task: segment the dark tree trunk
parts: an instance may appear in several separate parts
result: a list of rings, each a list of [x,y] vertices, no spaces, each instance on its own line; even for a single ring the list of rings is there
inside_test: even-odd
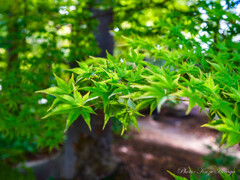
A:
[[[111,123],[109,122],[105,129],[102,130],[104,118],[103,112],[98,112],[97,115],[92,115],[91,119],[92,131],[90,132],[86,124],[82,118],[78,118],[72,125],[69,129],[67,133],[67,139],[64,146],[63,150],[56,156],[50,160],[41,162],[40,164],[31,165],[33,168],[36,175],[37,179],[46,179],[50,177],[57,179],[98,180],[110,175],[117,167],[117,161],[114,157],[111,152],[112,134],[111,127]],[[112,22],[113,18],[111,9],[103,15],[103,12],[98,10],[92,10],[99,21],[99,25],[95,33],[95,36],[101,50],[100,57],[106,57],[106,51],[112,54],[113,52],[113,38],[109,31],[110,30],[109,26]]]
[[[107,176],[116,169],[116,160],[111,153],[112,134],[110,122],[104,130],[102,130],[104,119],[104,115],[102,112],[98,112],[98,115],[94,115],[91,120],[92,132],[90,132],[88,127],[82,118],[80,118],[72,125],[68,131],[67,138],[62,155],[63,165],[62,173],[61,177],[79,179],[94,180],[100,179]],[[112,24],[113,19],[111,10],[103,13],[107,15],[103,16],[97,16],[103,12],[98,10],[93,10],[93,12],[98,18],[99,24],[95,33],[96,39],[101,50],[99,57],[106,57],[106,51],[112,54],[113,52],[113,36],[109,33],[110,27],[111,22]]]
[[[116,161],[111,153],[112,133],[110,124],[107,125],[104,131],[102,129],[104,116],[102,112],[98,112],[98,115],[93,115],[91,121],[92,128],[92,132],[90,132],[85,122],[80,118],[71,126],[68,132],[67,136],[68,138],[65,145],[63,152],[63,162],[62,177],[69,178],[88,180],[94,180],[100,179],[107,176],[116,169],[117,164]]]
[[[113,54],[114,42],[113,36],[111,35],[109,31],[111,30],[110,26],[113,21],[113,12],[111,8],[110,10],[104,11],[105,12],[98,10],[93,10],[94,12],[94,17],[97,17],[99,24],[97,28],[97,31],[93,34],[95,34],[95,37],[101,50],[99,57],[106,57],[106,51],[108,51],[108,53]]]
[[[114,157],[111,152],[112,135],[110,122],[106,127],[104,131],[102,130],[103,120],[104,116],[102,112],[98,112],[97,115],[91,115],[92,124],[92,132],[90,132],[88,127],[82,118],[80,118],[73,123],[69,129],[67,133],[67,139],[64,146],[63,151],[51,158],[47,160],[34,163],[28,163],[27,166],[33,168],[35,174],[37,179],[42,180],[47,179],[51,177],[55,179],[63,179],[86,180],[98,180],[108,176],[117,169],[117,161]]]

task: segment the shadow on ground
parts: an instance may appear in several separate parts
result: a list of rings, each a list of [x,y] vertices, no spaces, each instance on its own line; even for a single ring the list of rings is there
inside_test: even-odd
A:
[[[166,111],[159,115],[154,121],[152,116],[147,116],[143,118],[139,119],[138,123],[140,128],[140,133],[134,130],[129,133],[129,139],[125,139],[117,137],[115,138],[115,142],[112,148],[114,153],[123,163],[124,172],[128,172],[128,176],[125,176],[124,179],[135,180],[154,180],[175,179],[166,171],[168,170],[175,174],[189,178],[189,175],[184,169],[188,170],[189,166],[192,170],[199,169],[202,165],[202,155],[208,154],[207,144],[214,144],[216,132],[207,128],[201,128],[200,126],[208,122],[206,115],[197,113],[188,116],[182,115],[177,117]]]
[[[202,163],[201,155],[196,153],[187,151],[182,149],[175,148],[170,146],[162,145],[152,142],[146,142],[139,139],[131,138],[127,140],[122,139],[118,139],[116,143],[113,148],[115,155],[123,161],[124,166],[129,173],[129,179],[134,180],[157,180],[172,179],[171,175],[168,174],[167,171],[168,170],[176,174],[182,175],[188,178],[188,174],[180,173],[185,168],[191,167],[193,169],[200,168]]]

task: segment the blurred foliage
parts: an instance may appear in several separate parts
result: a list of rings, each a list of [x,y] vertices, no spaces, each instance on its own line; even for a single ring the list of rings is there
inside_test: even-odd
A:
[[[70,0],[66,1],[56,0],[9,0],[8,2],[0,1],[0,103],[0,114],[1,116],[0,127],[1,149],[0,158],[7,161],[18,162],[15,160],[22,160],[22,155],[27,152],[37,152],[40,147],[57,147],[64,139],[64,116],[60,117],[43,120],[40,119],[45,113],[48,107],[44,104],[49,104],[54,98],[50,96],[42,96],[35,94],[35,91],[50,86],[54,86],[54,77],[52,72],[59,74],[67,80],[70,75],[62,70],[68,68],[70,64],[77,60],[82,60],[91,55],[96,55],[99,51],[93,33],[97,25],[96,19],[89,18],[93,15],[89,9],[93,6],[93,1],[79,1]]]
[[[13,169],[12,167],[5,163],[0,163],[0,170],[1,168],[0,175],[1,179],[8,180],[34,180],[36,179],[34,175],[34,174],[31,169],[28,169],[20,166],[17,168]]]
[[[202,165],[205,167],[215,166],[220,167],[226,167],[228,170],[235,169],[235,165],[237,164],[237,157],[229,155],[227,155],[228,151],[228,149],[224,148],[220,148],[216,150],[211,146],[207,146],[207,147],[210,151],[210,153],[208,155],[204,156],[203,157],[204,164]],[[219,145],[220,142],[221,144],[221,134],[216,140],[215,145]]]
[[[9,139],[5,135],[1,134],[0,137],[0,143],[1,141],[0,147],[1,161],[6,161],[10,163],[17,163],[17,162],[25,160],[24,156],[22,156],[22,154],[27,153],[35,153],[36,151],[36,146],[37,146],[35,142],[31,142],[31,139],[25,139],[27,138],[21,139],[21,137],[17,137]]]
[[[223,171],[217,168],[216,169],[215,171],[213,170],[208,171],[208,174],[201,173],[199,174],[201,175],[197,176],[195,175],[200,173],[197,173],[199,172],[195,172],[190,169],[189,170],[190,177],[189,180],[214,180],[218,179],[229,180],[238,180],[238,177],[236,173],[228,173],[227,171]],[[173,176],[175,180],[188,180],[187,178],[176,175],[169,171],[167,172]],[[217,176],[218,175],[221,177],[218,177],[216,176],[216,172],[218,172]],[[214,176],[213,177],[210,175],[214,174]]]
[[[237,170],[240,169],[240,165],[239,161],[237,157],[236,158],[232,152],[231,154],[233,155],[229,155],[229,149],[224,148],[220,148],[216,150],[211,146],[207,146],[210,151],[210,153],[204,156],[203,157],[203,163],[202,168],[210,170],[211,169],[215,169],[215,167],[220,168],[218,169],[223,169],[228,172],[235,171],[236,175],[240,176],[240,171]],[[215,143],[218,146],[221,141],[221,136],[218,137]],[[215,179],[218,177],[216,173],[215,175],[211,175],[211,178]],[[205,174],[206,177],[210,177],[209,175]]]

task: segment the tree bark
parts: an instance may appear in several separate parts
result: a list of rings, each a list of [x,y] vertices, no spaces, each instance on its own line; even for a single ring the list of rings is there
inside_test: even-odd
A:
[[[106,51],[108,51],[108,53],[113,54],[114,42],[113,36],[111,35],[109,31],[111,30],[110,25],[112,24],[113,20],[113,13],[112,9],[105,11],[106,15],[104,16],[97,16],[97,14],[102,14],[102,11],[100,10],[95,9],[93,11],[99,22],[99,24],[97,28],[97,31],[95,31],[95,37],[98,43],[98,45],[101,50],[99,57],[106,57]]]
[[[63,166],[62,173],[61,177],[64,177],[68,179],[79,179],[94,180],[100,179],[109,175],[117,166],[116,160],[111,153],[112,135],[111,126],[110,122],[104,130],[102,130],[104,120],[104,116],[103,112],[98,112],[98,115],[93,115],[91,120],[92,132],[90,132],[88,127],[82,118],[80,118],[72,125],[68,131],[67,138],[64,148],[62,156]],[[94,34],[99,46],[101,50],[99,57],[106,57],[106,51],[112,54],[113,52],[114,41],[112,36],[109,32],[110,28],[110,24],[112,23],[113,19],[112,13],[108,13],[110,14],[107,16],[97,18],[99,22],[99,24]],[[93,13],[97,14],[102,12],[99,10],[93,10]],[[111,12],[113,10],[107,10]]]
[[[36,178],[36,179],[43,180],[50,178],[59,179],[64,179],[71,180],[69,179],[80,180],[98,180],[108,176],[117,169],[118,165],[118,160],[112,155],[111,150],[112,136],[111,125],[110,123],[106,126],[104,132],[102,129],[104,115],[102,112],[98,112],[97,115],[92,115],[91,118],[92,131],[90,132],[88,127],[82,118],[79,118],[72,124],[67,133],[67,139],[64,146],[63,150],[58,154],[51,158],[37,162],[33,163],[26,163],[27,167],[33,168]]]
[[[111,154],[112,132],[110,122],[106,127],[104,131],[102,129],[104,116],[102,112],[98,112],[98,115],[93,115],[91,119],[92,132],[90,132],[86,124],[82,118],[79,118],[70,128],[67,135],[68,138],[65,144],[62,156],[63,165],[62,174],[61,176],[70,179],[96,180],[107,176],[116,169],[117,165],[116,160]]]
[[[118,163],[117,159],[113,156],[111,152],[112,134],[111,127],[110,121],[103,131],[102,129],[104,120],[104,116],[103,112],[99,111],[96,115],[91,115],[91,121],[92,131],[90,132],[88,127],[82,118],[78,118],[71,126],[68,130],[67,135],[67,139],[64,146],[63,150],[59,154],[48,160],[33,164],[27,164],[33,168],[33,169],[37,179],[42,180],[51,177],[55,179],[98,180],[110,175],[117,167]],[[112,35],[109,33],[110,27],[108,26],[112,23],[113,19],[112,13],[107,16],[98,16],[99,24],[95,32],[95,36],[101,50],[99,57],[106,57],[106,51],[112,54],[113,52],[113,47],[114,43]],[[93,10],[94,14],[101,13],[101,11],[97,10]],[[110,9],[109,12],[112,12]]]

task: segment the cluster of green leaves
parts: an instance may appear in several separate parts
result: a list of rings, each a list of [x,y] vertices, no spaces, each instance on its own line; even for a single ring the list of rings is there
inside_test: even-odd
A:
[[[46,90],[42,91],[37,91],[39,92],[43,92],[52,95],[56,97],[52,105],[48,110],[50,113],[43,117],[43,119],[53,115],[60,114],[69,113],[67,121],[66,129],[68,128],[77,117],[81,115],[84,119],[88,125],[91,130],[90,121],[90,114],[88,113],[94,113],[94,112],[91,107],[85,105],[87,102],[92,100],[95,98],[89,99],[89,93],[88,93],[83,96],[80,93],[77,89],[79,88],[74,86],[76,85],[75,84],[74,77],[71,78],[68,83],[61,79],[55,75],[57,82],[58,87],[52,87]]]
[[[201,18],[201,14],[196,12],[193,17],[189,19],[192,29],[188,29],[189,37],[183,36],[186,30],[183,26],[187,19],[181,21],[172,29],[173,24],[166,29],[160,37],[136,38],[132,39],[124,38],[131,50],[127,54],[121,57],[113,57],[109,55],[107,59],[94,58],[93,63],[87,64],[79,63],[80,67],[70,70],[77,75],[76,82],[77,89],[82,93],[89,93],[89,99],[96,98],[92,101],[87,103],[86,106],[96,109],[102,109],[105,114],[105,126],[110,117],[117,119],[122,123],[122,134],[126,128],[131,123],[137,128],[136,115],[141,115],[138,111],[144,108],[150,106],[151,112],[156,108],[160,111],[162,104],[167,101],[179,102],[185,100],[189,100],[189,106],[186,113],[189,113],[194,106],[198,105],[209,117],[209,123],[203,126],[216,129],[224,133],[221,144],[226,143],[227,147],[232,146],[240,142],[239,107],[239,58],[239,42],[232,41],[236,31],[239,27],[239,17],[234,15],[234,13],[223,7],[217,2],[204,3],[202,0],[193,6],[205,9],[208,19]],[[229,25],[229,29],[220,34],[218,24],[222,19]],[[204,22],[213,28],[204,30],[208,35],[201,35],[201,26]],[[154,59],[161,62],[162,66],[160,67],[146,61],[150,59]],[[221,16],[216,14],[216,10],[221,10]],[[170,15],[177,21],[177,14]],[[203,43],[208,44],[208,48],[204,47]],[[182,14],[187,18],[188,14]],[[212,15],[214,9],[215,16]],[[227,19],[222,15],[227,15]],[[43,91],[48,93],[48,90]]]
[[[151,105],[151,110],[157,107],[159,111],[163,102],[167,100],[174,100],[181,101],[183,97],[187,97],[189,104],[187,112],[188,114],[194,106],[198,104],[204,112],[208,107],[209,113],[205,112],[209,115],[210,120],[209,124],[203,126],[217,129],[218,130],[224,132],[222,143],[227,141],[227,147],[237,144],[240,140],[239,131],[239,110],[238,106],[239,102],[238,96],[239,90],[239,66],[233,63],[230,66],[228,61],[223,64],[219,62],[224,60],[220,56],[223,52],[214,51],[214,55],[210,56],[213,51],[210,46],[208,53],[200,55],[197,48],[195,53],[194,53],[185,49],[178,51],[171,51],[164,48],[158,50],[152,45],[152,48],[150,52],[156,59],[161,59],[165,61],[165,63],[161,68],[150,64],[148,64],[151,72],[150,76],[145,77],[147,84],[145,85],[134,85],[140,89],[136,96],[132,93],[131,97],[136,98],[140,93],[142,98],[156,99],[153,102],[149,100],[149,104]],[[235,53],[229,52],[224,52],[225,55],[232,56],[235,58]],[[232,46],[237,45],[232,42]],[[201,59],[199,63],[198,55]],[[222,66],[223,70],[220,70],[220,66]],[[235,52],[239,52],[238,48]],[[209,60],[205,60],[206,57]],[[149,44],[148,49],[151,45]]]
[[[114,58],[109,55],[107,59],[94,58],[94,63],[88,66],[84,63],[79,63],[80,68],[75,68],[70,70],[78,75],[76,82],[79,86],[78,90],[88,93],[89,99],[94,98],[94,107],[103,109],[105,114],[105,125],[112,115],[123,123],[123,131],[131,121],[137,128],[135,115],[140,115],[138,111],[150,105],[151,112],[156,108],[160,111],[162,104],[167,101],[180,102],[183,97],[188,99],[189,103],[188,109],[186,113],[189,113],[194,106],[197,105],[208,114],[205,108],[209,108],[209,116],[210,118],[216,114],[219,116],[219,119],[210,121],[206,126],[216,129],[225,133],[223,142],[227,141],[227,146],[231,146],[240,142],[239,134],[238,109],[235,108],[239,100],[235,96],[231,95],[231,99],[225,96],[233,92],[233,87],[224,83],[217,83],[217,79],[222,78],[226,78],[223,73],[216,72],[210,61],[208,66],[214,70],[206,72],[195,64],[187,62],[180,56],[174,56],[175,53],[167,50],[163,50],[154,54],[155,58],[160,54],[164,54],[166,63],[161,67],[155,66],[148,62],[144,61],[144,55],[132,51],[129,56],[124,59]],[[44,91],[41,91],[58,97],[57,92],[51,90],[56,88],[51,88]],[[78,101],[76,99],[65,99],[66,103]],[[153,45],[152,53],[157,50]],[[63,90],[63,96],[67,95]],[[238,79],[235,80],[237,84]]]
[[[122,123],[122,134],[129,124],[133,124],[137,128],[137,124],[136,115],[142,115],[138,112],[138,108],[131,98],[126,97],[135,91],[136,87],[130,86],[134,83],[144,83],[143,73],[146,75],[150,73],[144,68],[143,56],[138,56],[133,50],[130,56],[129,54],[128,60],[116,59],[109,54],[107,59],[101,58],[92,58],[93,65],[88,65],[84,62],[79,62],[79,68],[68,69],[75,74],[76,80],[72,77],[68,83],[56,76],[58,87],[52,87],[46,90],[38,91],[52,95],[56,97],[50,109],[50,113],[45,116],[46,117],[57,114],[69,113],[66,125],[66,129],[76,120],[79,115],[81,115],[91,130],[90,121],[90,113],[94,114],[97,109],[103,110],[105,115],[103,128],[105,127],[109,119],[112,117],[118,120]]]

